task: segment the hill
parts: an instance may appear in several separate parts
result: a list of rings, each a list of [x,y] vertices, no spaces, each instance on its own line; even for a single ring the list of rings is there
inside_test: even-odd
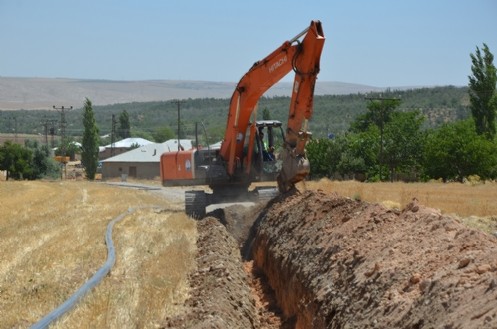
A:
[[[401,111],[420,110],[426,118],[426,127],[432,127],[469,116],[467,87],[460,87],[447,86],[441,87],[400,90],[388,90],[367,94],[402,98]],[[166,127],[175,132],[177,131],[177,103],[172,101],[154,101],[152,102],[135,102],[98,106],[94,106],[95,116],[101,135],[110,134],[112,126],[112,115],[119,116],[124,110],[129,113],[132,135],[152,140],[153,133],[162,128]],[[356,116],[366,111],[367,103],[364,92],[344,95],[316,95],[314,99],[314,114],[310,122],[310,128],[316,138],[326,137],[329,133],[337,134],[345,132]],[[207,98],[189,98],[181,101],[180,107],[181,130],[185,136],[193,137],[195,122],[203,124],[202,135],[205,129],[211,141],[219,141],[224,133],[230,98],[205,97]],[[61,115],[56,111],[48,110],[0,110],[0,133],[14,134],[24,133],[38,135],[45,135],[44,124],[55,128],[56,134],[60,126]],[[261,97],[258,105],[260,118],[263,109],[269,109],[271,118],[286,122],[290,97],[286,96]],[[77,139],[83,132],[81,108],[76,107],[66,113],[66,133]]]
[[[35,109],[51,109],[53,105],[72,106],[76,108],[81,107],[86,96],[96,105],[103,105],[136,102],[165,101],[175,99],[215,98],[230,98],[237,83],[226,82],[164,80],[128,81],[68,79],[64,78],[28,78],[0,77],[0,109],[4,110]],[[368,92],[373,91],[381,91],[382,88],[357,84],[337,82],[318,82],[315,91],[316,95],[337,95]],[[289,96],[291,91],[292,83],[288,82],[281,82],[269,90],[266,96]]]

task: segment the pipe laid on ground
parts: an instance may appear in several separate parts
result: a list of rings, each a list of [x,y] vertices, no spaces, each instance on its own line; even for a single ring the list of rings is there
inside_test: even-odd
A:
[[[130,207],[127,212],[121,214],[115,218],[108,224],[105,238],[108,251],[107,255],[107,259],[103,266],[67,300],[57,308],[36,323],[31,326],[31,329],[43,329],[48,327],[51,323],[59,318],[71,309],[80,299],[100,282],[109,272],[115,262],[115,251],[112,239],[112,231],[114,224],[120,221],[127,215],[132,213],[136,210]]]

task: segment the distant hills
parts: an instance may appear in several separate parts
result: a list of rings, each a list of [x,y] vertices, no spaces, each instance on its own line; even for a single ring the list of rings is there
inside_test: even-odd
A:
[[[236,86],[235,82],[187,81],[173,80],[155,80],[133,81],[98,80],[71,79],[65,78],[32,78],[0,77],[0,110],[38,109],[43,110],[51,109],[53,105],[60,106],[72,106],[76,108],[81,108],[86,96],[96,105],[103,105],[138,102],[163,101],[174,99],[217,98],[225,99],[230,98]],[[384,88],[351,83],[318,81],[315,91],[315,95],[341,95],[372,92],[381,92]],[[292,82],[282,82],[272,87],[265,96],[290,96]]]
[[[82,135],[82,104],[87,95],[93,102],[96,122],[102,135],[109,134],[113,128],[112,117],[117,118],[124,110],[129,114],[132,136],[153,140],[155,135],[166,129],[177,132],[178,120],[178,105],[170,99],[181,99],[181,130],[185,136],[195,136],[196,123],[201,123],[202,129],[214,142],[222,139],[226,125],[230,99],[235,83],[225,83],[190,81],[106,81],[102,80],[38,79],[0,78],[0,129],[0,133],[10,134],[13,139],[17,134],[45,135],[52,128],[59,134],[61,113],[52,109],[52,105],[61,106],[73,106],[73,110],[65,112],[65,130],[67,134],[77,137]],[[400,111],[420,111],[425,118],[424,127],[431,128],[449,122],[470,116],[468,87],[443,86],[439,87],[384,89],[365,86],[332,82],[318,82],[313,104],[313,115],[309,123],[316,138],[345,132],[356,117],[367,110],[368,102],[365,93],[373,97],[393,97],[401,99]],[[269,94],[258,101],[259,119],[263,109],[269,111],[271,119],[287,122],[288,117],[291,83],[283,83],[272,88]]]

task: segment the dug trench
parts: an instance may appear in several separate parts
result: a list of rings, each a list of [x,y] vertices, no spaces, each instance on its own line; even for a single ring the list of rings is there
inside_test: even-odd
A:
[[[497,328],[497,239],[493,236],[467,227],[456,219],[442,214],[437,210],[425,207],[414,200],[402,210],[392,210],[379,205],[355,200],[317,190],[293,193],[273,199],[266,205],[258,205],[252,208],[232,207],[213,212],[198,222],[197,268],[190,276],[191,295],[182,313],[163,322],[166,328],[445,328]]]

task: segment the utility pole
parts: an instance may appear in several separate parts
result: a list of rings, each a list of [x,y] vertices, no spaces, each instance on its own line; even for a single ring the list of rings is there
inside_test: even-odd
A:
[[[48,147],[48,129],[49,121],[50,120],[46,119],[45,120],[42,124],[42,125],[44,128],[45,143]]]
[[[53,137],[55,133],[55,130],[54,125],[56,122],[56,120],[51,120],[44,118],[44,122],[43,120],[42,125],[44,127],[45,145],[49,146],[48,139],[48,135],[51,135],[52,147],[53,148],[54,146]]]
[[[115,118],[115,114],[112,114],[112,119],[111,136],[111,156],[115,155],[114,154],[114,150],[115,136],[115,131],[117,122]]]
[[[55,125],[57,121],[55,120],[50,120],[50,126],[49,133],[51,136],[51,144],[52,150],[55,146],[55,142],[54,140],[55,132]]]
[[[62,164],[63,162],[65,176],[67,177],[67,172],[66,163],[65,158],[66,160],[66,155],[65,130],[66,126],[65,111],[68,110],[72,110],[73,107],[71,106],[67,108],[63,106],[59,107],[54,106],[53,104],[53,109],[57,110],[61,115],[61,120],[60,124],[61,132],[61,148]]]
[[[179,100],[175,100],[174,102],[176,103],[177,107],[177,125],[178,143],[178,150],[179,152],[182,148],[180,144],[180,104],[183,103]]]

